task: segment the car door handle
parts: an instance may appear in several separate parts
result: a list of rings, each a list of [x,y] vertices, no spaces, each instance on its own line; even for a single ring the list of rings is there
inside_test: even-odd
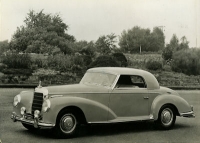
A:
[[[145,96],[144,99],[148,99],[150,98]]]

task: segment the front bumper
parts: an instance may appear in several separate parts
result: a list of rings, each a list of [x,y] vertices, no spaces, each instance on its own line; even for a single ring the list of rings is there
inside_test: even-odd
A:
[[[34,126],[35,128],[50,129],[54,127],[55,125],[56,124],[46,123],[42,122],[37,119],[39,118],[35,118],[32,120],[25,119],[24,117],[20,117],[16,115],[17,114],[13,112],[11,116],[11,120],[12,118],[13,122],[20,121],[20,122]]]
[[[195,116],[193,111],[189,111],[191,112],[181,113],[180,114],[181,118],[182,117],[195,118]]]

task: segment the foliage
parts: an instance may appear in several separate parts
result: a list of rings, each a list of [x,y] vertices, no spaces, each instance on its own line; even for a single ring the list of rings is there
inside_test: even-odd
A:
[[[48,56],[47,61],[47,67],[45,68],[49,68],[60,71],[62,72],[63,71],[67,72],[65,71],[69,71],[73,64],[73,62],[72,57],[67,55],[61,54],[56,54],[58,55],[54,55]]]
[[[95,57],[95,50],[96,50],[95,46],[93,42],[88,43],[85,47],[83,47],[80,51],[80,53],[83,55],[90,56],[91,58]]]
[[[122,53],[113,53],[112,55],[116,61],[120,64],[121,67],[127,67],[128,66],[128,62],[124,54]]]
[[[119,44],[121,48],[125,52],[138,53],[140,52],[140,48],[141,46],[141,51],[158,51],[163,49],[164,47],[164,38],[165,40],[164,34],[160,28],[156,27],[154,28],[152,34],[151,31],[148,29],[143,29],[137,26],[135,27],[133,27],[133,28],[126,31],[124,30],[121,35],[119,40]]]
[[[2,64],[3,62],[6,66],[7,65],[8,68],[14,68],[18,69],[23,68],[23,69],[25,68],[29,69],[27,68],[30,68],[31,62],[31,57],[27,54],[10,53],[6,53],[8,54],[2,56]]]
[[[2,73],[6,74],[19,75],[27,75],[27,76],[31,75],[33,71],[30,69],[25,69],[21,68],[23,69],[9,68],[8,69],[6,68],[2,70]]]
[[[187,41],[187,39],[184,35],[181,39],[181,42],[177,50],[184,50],[189,48],[189,41]]]
[[[5,52],[9,50],[9,44],[8,40],[4,40],[6,41],[0,41],[0,55],[1,55]]]
[[[150,60],[155,60],[161,62],[162,62],[162,58],[160,54],[156,53],[150,53],[146,54],[125,54],[126,57],[128,61],[128,66],[132,68],[145,69],[146,69],[146,63]]]
[[[175,52],[173,56],[173,60],[171,66],[173,71],[177,72],[181,72],[186,74],[189,75],[200,75],[200,59],[199,61],[200,54],[200,50],[198,49],[188,49],[186,50],[182,50]]]
[[[102,54],[110,54],[114,48],[115,50],[116,48],[116,43],[115,45],[116,41],[116,35],[112,33],[112,34],[104,36],[100,36],[96,42],[95,43],[97,50],[98,51]]]
[[[89,65],[89,68],[96,67],[120,67],[120,65],[113,57],[108,55],[103,55],[105,56],[101,56],[97,57],[97,59]]]
[[[179,45],[179,40],[177,36],[175,35],[177,34],[173,34],[173,35],[170,41],[169,46],[169,48],[170,46],[172,50],[175,51],[178,49]]]
[[[40,68],[42,69],[37,69],[33,74],[33,75],[42,76],[48,75],[49,77],[49,75],[53,76],[59,73],[60,72],[50,69],[46,69]]]
[[[6,65],[2,63],[0,63],[0,72],[7,68],[7,65]]]
[[[163,49],[162,56],[165,61],[168,61],[172,59],[173,53],[172,49],[168,43],[167,46]]]
[[[147,69],[152,70],[161,70],[162,68],[162,63],[158,61],[154,60],[149,60],[148,62],[147,60],[146,67]]]
[[[68,29],[68,27],[63,21],[59,15],[56,15],[46,14],[41,11],[39,13],[35,13],[32,9],[27,15],[27,16],[24,21],[25,22],[25,26],[18,27],[10,43],[11,49],[13,49],[19,51],[33,53],[43,53],[54,54],[51,52],[55,50],[53,49],[59,49],[65,54],[69,54],[72,52],[71,47],[72,43],[76,40],[73,36],[67,34],[66,32]]]

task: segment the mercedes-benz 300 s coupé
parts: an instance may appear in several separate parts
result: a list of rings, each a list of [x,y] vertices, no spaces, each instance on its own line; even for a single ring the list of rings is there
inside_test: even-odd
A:
[[[15,121],[20,121],[24,127],[30,130],[36,128],[52,128],[55,134],[59,137],[72,137],[76,132],[77,126],[81,124],[104,123],[108,123],[125,122],[143,120],[154,120],[156,124],[165,129],[171,129],[174,125],[177,116],[188,117],[194,117],[193,107],[189,105],[187,101],[180,97],[176,91],[160,86],[156,78],[152,74],[147,71],[129,68],[105,67],[103,68],[94,68],[87,70],[79,84],[43,87],[39,86],[33,92],[27,91],[22,92],[14,97],[13,108],[13,112],[11,118]]]

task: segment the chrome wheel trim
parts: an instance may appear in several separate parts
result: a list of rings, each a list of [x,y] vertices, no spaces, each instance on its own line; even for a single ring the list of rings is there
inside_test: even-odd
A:
[[[169,108],[167,108],[163,110],[161,114],[161,121],[164,126],[170,126],[172,124],[174,115],[172,110]]]
[[[75,116],[72,114],[65,114],[65,116],[64,114],[60,120],[60,125],[59,123],[60,127],[60,128],[62,131],[63,132],[67,134],[71,133],[72,132],[73,132],[76,127],[77,122]]]

